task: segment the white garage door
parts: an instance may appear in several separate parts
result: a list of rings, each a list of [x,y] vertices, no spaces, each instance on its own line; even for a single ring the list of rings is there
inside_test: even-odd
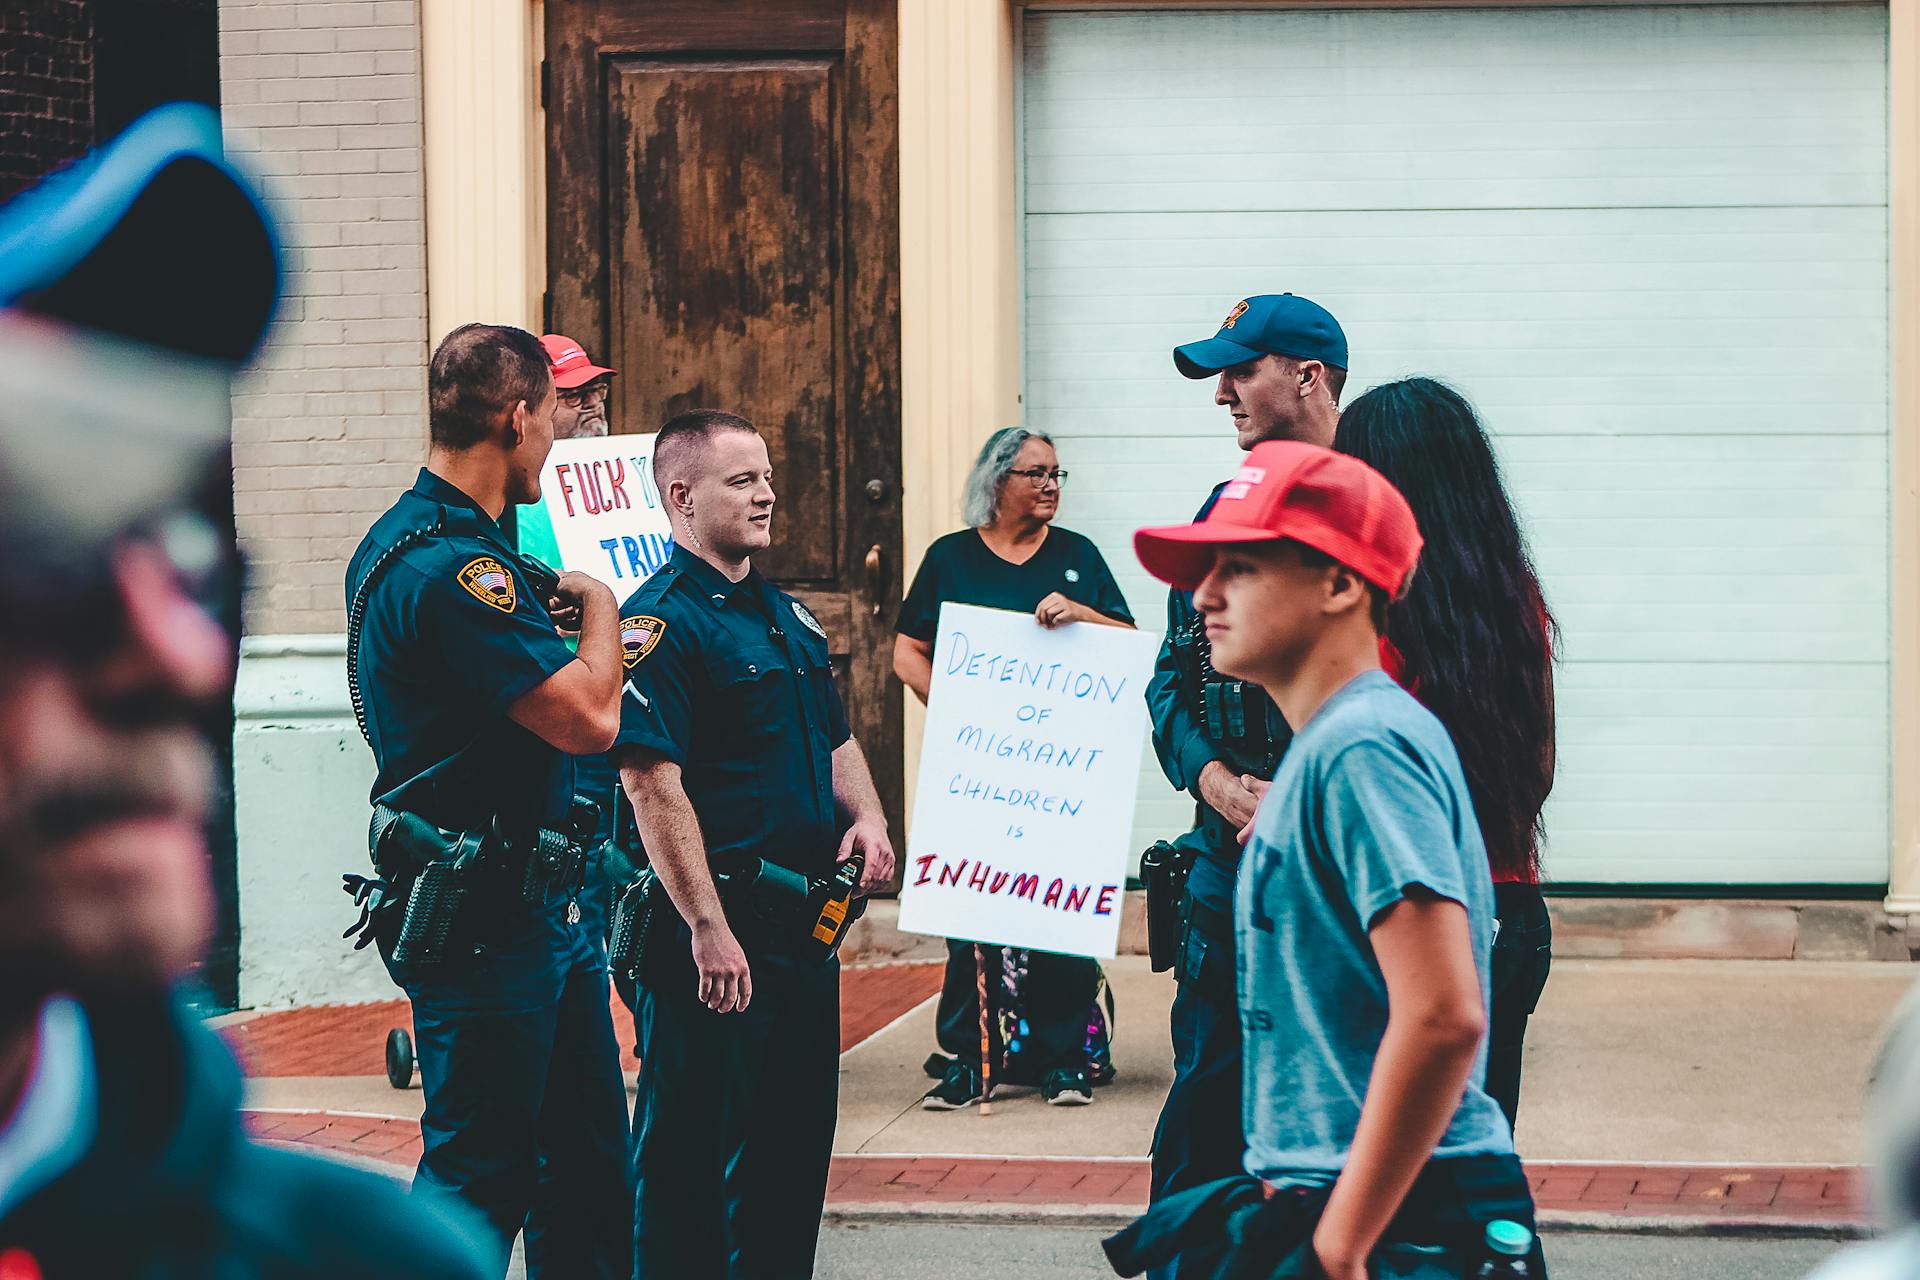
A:
[[[1560,676],[1560,774],[1549,812],[1549,873],[1562,882],[1878,883],[1887,877],[1888,727],[1885,9],[1881,7],[1032,14],[1026,19],[1022,95],[1027,420],[1057,436],[1073,477],[1062,520],[1099,540],[1140,616],[1159,627],[1165,597],[1135,566],[1128,536],[1139,523],[1185,519],[1238,455],[1209,385],[1179,379],[1167,351],[1209,333],[1240,295],[1288,290],[1321,300],[1344,322],[1354,355],[1349,393],[1416,372],[1446,378],[1474,400],[1495,435],[1565,638]],[[1150,772],[1138,819],[1142,838],[1181,829],[1191,807]]]

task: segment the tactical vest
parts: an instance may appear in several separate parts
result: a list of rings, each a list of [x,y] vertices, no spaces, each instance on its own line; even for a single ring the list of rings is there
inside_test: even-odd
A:
[[[1194,611],[1174,631],[1170,644],[1180,674],[1181,688],[1189,707],[1221,760],[1236,772],[1269,780],[1274,776],[1291,735],[1263,689],[1252,683],[1226,678],[1213,667],[1203,618]]]

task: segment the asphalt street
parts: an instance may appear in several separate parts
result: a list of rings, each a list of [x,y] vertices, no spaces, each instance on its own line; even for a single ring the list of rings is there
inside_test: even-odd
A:
[[[830,1225],[823,1233],[816,1274],[822,1280],[942,1280],[1016,1276],[1023,1280],[1083,1280],[1112,1275],[1097,1246],[1104,1230],[1037,1225],[919,1224]],[[1830,1241],[1807,1239],[1732,1239],[1614,1234],[1562,1234],[1546,1240],[1552,1280],[1796,1280],[1840,1245]]]

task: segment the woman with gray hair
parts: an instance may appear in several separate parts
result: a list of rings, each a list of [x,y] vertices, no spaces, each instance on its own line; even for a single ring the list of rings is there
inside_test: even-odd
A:
[[[1032,613],[1044,627],[1078,623],[1133,627],[1133,618],[1106,562],[1089,538],[1053,524],[1066,474],[1059,466],[1053,443],[1044,433],[1011,426],[989,436],[967,479],[962,510],[969,527],[940,538],[929,547],[899,612],[894,670],[924,703],[928,696],[938,613],[945,602]],[[1096,1072],[1107,1064],[1088,1061],[1089,1026],[1102,974],[1091,958],[990,946],[985,949],[990,974],[1001,975],[989,992],[1017,989],[1018,1013],[990,1019],[996,1065],[1003,1051],[1001,1023],[1012,1025],[1016,1040],[1003,1048],[1014,1066],[1008,1078],[1017,1083],[1038,1083],[1046,1101],[1057,1106],[1091,1103]],[[928,1110],[956,1110],[981,1100],[981,1072],[975,948],[970,941],[951,940],[937,1023],[939,1044],[952,1058],[930,1060],[944,1070],[941,1080],[922,1100]]]

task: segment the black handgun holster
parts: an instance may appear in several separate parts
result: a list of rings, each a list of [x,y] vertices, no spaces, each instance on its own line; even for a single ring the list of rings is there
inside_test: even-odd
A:
[[[640,980],[654,935],[666,922],[660,913],[673,911],[655,872],[650,867],[641,870],[636,878],[622,889],[612,909],[609,928],[609,968],[613,975],[631,981]]]
[[[1193,854],[1166,841],[1157,841],[1142,854],[1139,865],[1141,879],[1145,888],[1150,965],[1153,972],[1164,972],[1174,967],[1180,946],[1182,929],[1181,908]]]
[[[432,964],[444,960],[454,947],[456,930],[476,888],[482,858],[491,833],[483,831],[448,832],[411,813],[376,804],[369,832],[370,851],[376,871],[388,885],[405,888],[405,905],[391,954],[395,963]]]

